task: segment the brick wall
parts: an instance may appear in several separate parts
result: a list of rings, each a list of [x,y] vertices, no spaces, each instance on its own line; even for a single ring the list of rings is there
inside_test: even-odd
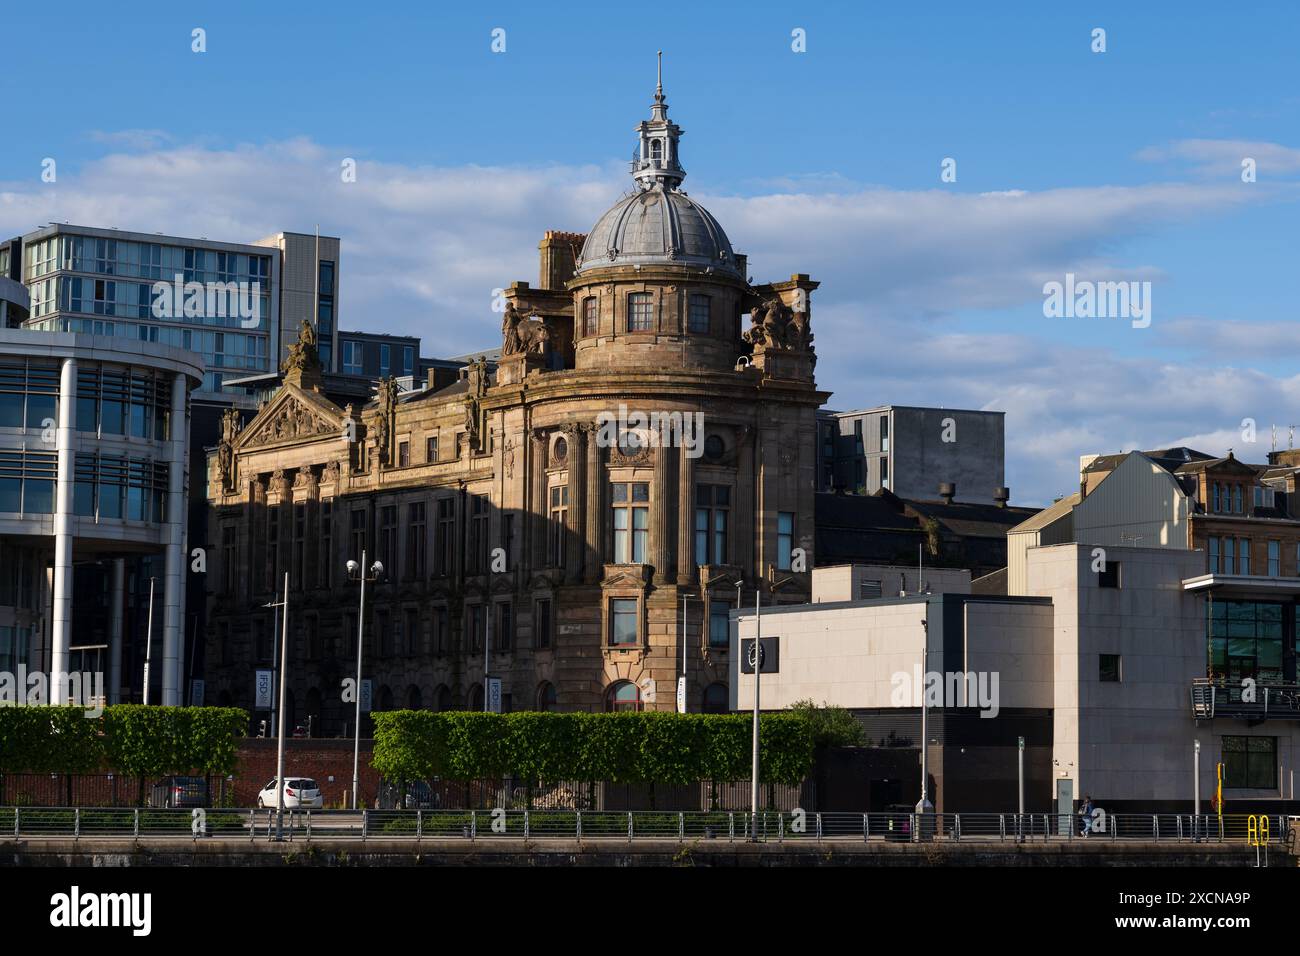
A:
[[[315,779],[321,790],[326,808],[340,804],[352,785],[353,761],[353,741],[336,739],[288,739],[285,743],[285,777],[300,775]],[[276,777],[277,745],[273,738],[246,738],[240,742],[234,785],[237,805],[243,807],[254,806],[261,788]],[[366,805],[373,807],[379,784],[379,774],[370,767],[373,740],[364,739],[360,741],[359,770],[361,794]]]

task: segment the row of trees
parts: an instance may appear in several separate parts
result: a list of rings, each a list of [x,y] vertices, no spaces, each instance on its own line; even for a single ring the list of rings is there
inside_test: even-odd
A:
[[[752,749],[752,718],[747,715],[687,715],[659,712],[601,714],[529,712],[506,714],[455,712],[392,711],[376,713],[372,766],[390,781],[411,781],[439,777],[464,780],[508,775],[539,781],[605,781],[620,783],[688,784],[704,780],[736,782],[750,777]],[[813,724],[800,714],[771,714],[761,718],[760,761],[762,782],[795,785],[805,778],[813,765],[816,741]]]
[[[87,717],[85,709],[75,706],[29,706],[0,708],[0,773],[42,772],[72,774],[110,770],[128,776],[142,777],[179,773],[226,775],[235,771],[239,739],[247,733],[248,715],[242,709],[213,707],[189,708],[121,704],[108,706],[99,717]]]

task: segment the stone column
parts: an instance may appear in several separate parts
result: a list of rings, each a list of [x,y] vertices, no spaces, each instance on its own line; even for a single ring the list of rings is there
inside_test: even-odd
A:
[[[688,585],[694,582],[698,573],[694,552],[694,459],[687,454],[688,450],[683,443],[678,456],[678,473],[677,582],[682,585]]]
[[[661,445],[655,448],[653,459],[654,471],[652,485],[650,519],[650,560],[654,567],[653,584],[662,585],[672,580],[669,507],[670,484],[668,478],[668,470],[672,456],[669,448]]]
[[[564,578],[567,583],[579,583],[582,579],[583,563],[586,547],[584,532],[586,517],[584,510],[586,478],[585,471],[585,443],[587,439],[586,429],[578,425],[565,426],[564,433],[568,448],[566,460],[569,492],[568,522],[566,528],[566,566]]]
[[[598,583],[603,573],[604,553],[604,496],[606,492],[601,457],[602,453],[595,429],[589,429],[586,442],[585,519],[584,525],[586,558],[584,566],[584,580],[590,584]]]
[[[117,558],[112,561],[111,581],[110,585],[109,674],[108,703],[115,704],[121,702],[121,677],[123,634],[123,624],[126,580],[125,559]]]
[[[77,395],[77,363],[75,359],[63,359],[61,370],[58,425],[56,438],[57,458],[56,502],[54,520],[55,550],[52,589],[52,614],[50,668],[50,702],[55,705],[67,704],[67,684],[63,678],[69,669],[72,616],[73,582],[72,552],[73,548],[74,468],[75,461],[74,432]]]
[[[531,563],[534,570],[547,566],[547,544],[549,524],[549,502],[547,496],[546,455],[546,433],[536,428],[531,434],[530,468],[531,494],[531,523],[533,530],[530,550],[532,557]]]
[[[185,373],[176,373],[172,382],[169,444],[169,458],[164,583],[164,627],[163,632],[162,705],[179,706],[183,701],[181,690],[181,676],[183,665],[183,623],[185,600],[184,578],[185,490],[186,447],[188,432],[187,398],[188,390]]]

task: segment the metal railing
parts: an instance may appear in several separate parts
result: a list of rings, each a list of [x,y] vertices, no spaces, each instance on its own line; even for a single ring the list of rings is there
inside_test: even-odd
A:
[[[1191,700],[1194,719],[1212,719],[1216,717],[1242,717],[1254,719],[1274,719],[1279,718],[1300,719],[1300,683],[1268,683],[1258,682],[1245,686],[1211,678],[1194,678],[1191,688]]]
[[[1248,843],[1251,815],[1119,814],[1105,816],[1103,828],[1082,835],[1079,816],[1053,813],[980,813],[944,814],[768,811],[755,814],[737,811],[619,811],[497,810],[286,810],[279,828],[284,840],[526,840],[730,842],[996,843]],[[277,832],[276,810],[0,807],[0,841],[45,838],[159,840],[274,840]],[[1275,840],[1287,840],[1290,828],[1286,814],[1267,816]]]

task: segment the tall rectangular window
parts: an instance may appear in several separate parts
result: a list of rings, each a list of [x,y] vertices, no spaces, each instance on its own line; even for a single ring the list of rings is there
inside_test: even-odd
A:
[[[594,296],[583,299],[583,335],[588,336],[598,335],[599,328],[598,311],[598,299]]]
[[[360,561],[367,550],[367,515],[365,509],[356,509],[351,512],[350,521],[351,551],[350,559]]]
[[[567,485],[550,487],[549,502],[548,549],[549,564],[555,567],[565,567],[566,526],[569,502],[569,490]]]
[[[1240,514],[1244,514],[1244,499],[1243,486],[1239,483],[1233,486],[1233,492],[1234,512]]]
[[[435,545],[435,568],[438,575],[448,577],[454,570],[455,524],[455,500],[450,497],[442,497],[437,501],[437,523]]]
[[[319,510],[320,530],[319,534],[320,550],[316,574],[318,587],[327,588],[332,586],[333,576],[333,566],[335,557],[332,546],[333,516],[333,501],[325,500],[320,503]]]
[[[1235,539],[1231,537],[1225,537],[1223,540],[1223,563],[1224,569],[1223,573],[1228,574],[1233,574],[1236,564],[1236,556]]]
[[[627,332],[653,331],[653,295],[649,293],[630,293],[628,297],[628,307]]]
[[[512,606],[509,601],[496,603],[496,626],[494,634],[494,645],[493,650],[508,651],[513,648],[513,629]]]
[[[709,647],[716,649],[725,649],[729,647],[729,606],[711,602],[709,620]]]
[[[701,484],[696,486],[695,537],[695,557],[697,565],[722,565],[727,563],[730,496],[730,486]]]
[[[1268,552],[1268,575],[1272,577],[1277,577],[1281,575],[1280,554],[1280,541],[1276,540],[1269,540],[1267,544]]]
[[[444,606],[434,608],[432,616],[433,642],[433,650],[436,655],[443,656],[447,653],[449,645],[449,626],[448,609]]]
[[[488,500],[486,495],[470,495],[470,517],[468,559],[470,573],[484,573],[488,567]]]
[[[388,377],[390,373],[391,363],[391,346],[387,344],[382,344],[380,348],[380,377]]]
[[[619,482],[611,485],[611,495],[614,538],[614,562],[622,564],[633,563],[645,563],[648,552],[648,504],[649,500],[648,483],[632,482]]]
[[[610,604],[610,624],[609,628],[610,644],[616,646],[628,646],[637,644],[637,599],[611,599]]]
[[[1240,538],[1238,541],[1238,573],[1242,575],[1247,575],[1251,574],[1250,549],[1250,539]]]
[[[408,376],[414,374],[414,348],[410,346],[403,346],[402,374]]]
[[[794,514],[789,512],[778,512],[778,523],[776,565],[779,570],[790,570],[792,566],[792,554],[794,546]]]
[[[376,611],[375,622],[378,641],[377,656],[383,658],[391,657],[393,653],[392,615],[386,608]]]
[[[1220,539],[1216,536],[1210,536],[1207,540],[1208,547],[1209,567],[1209,573],[1216,574],[1222,572],[1220,550]],[[1300,545],[1298,545],[1298,556],[1300,556]]]
[[[710,311],[711,301],[710,296],[702,294],[691,294],[689,300],[688,323],[688,331],[692,333],[708,333],[710,329]]]
[[[888,415],[883,415],[879,417],[880,439],[880,449],[883,453],[889,451],[890,446],[889,421]]]
[[[409,441],[400,441],[398,444],[398,467],[409,467],[411,463],[410,458],[410,450]]]
[[[381,508],[380,515],[378,558],[382,563],[389,575],[397,575],[397,506],[389,505]]]
[[[485,635],[485,613],[483,604],[475,604],[470,606],[469,634],[470,650],[474,652],[481,653],[483,649],[483,643]]]
[[[413,608],[404,609],[404,625],[403,629],[404,651],[407,656],[416,656],[420,651],[420,644],[421,630],[418,611]]]
[[[1220,484],[1217,482],[1213,482],[1211,487],[1212,493],[1212,511],[1216,513],[1220,512],[1221,508],[1221,501]]]
[[[881,487],[887,489],[890,487],[889,464],[889,457],[883,457],[880,459],[881,473]]]
[[[424,502],[410,502],[408,506],[406,552],[406,572],[405,577],[409,580],[423,580],[427,568],[426,557],[427,542],[426,527],[426,507]]]
[[[501,518],[500,531],[500,545],[504,558],[505,570],[509,571],[513,566],[515,527],[515,516],[511,514],[503,514]]]
[[[426,440],[426,463],[435,463],[438,461],[439,449],[438,436],[429,436]]]
[[[551,601],[547,599],[537,599],[534,604],[534,647],[538,649],[551,648]]]
[[[298,502],[293,505],[293,537],[292,576],[293,586],[297,589],[302,589],[304,578],[306,524],[306,502]]]

